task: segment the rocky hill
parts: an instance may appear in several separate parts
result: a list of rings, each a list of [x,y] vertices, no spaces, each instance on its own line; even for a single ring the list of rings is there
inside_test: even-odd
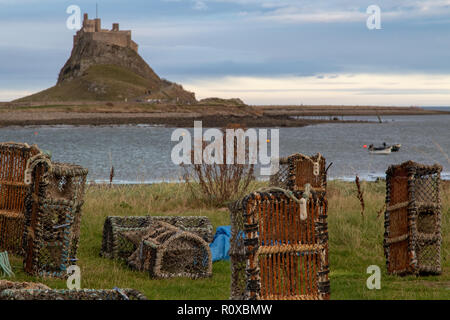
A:
[[[88,30],[88,24],[94,20],[88,20],[86,15],[83,27],[75,37],[73,50],[70,57],[61,70],[55,86],[35,94],[16,100],[20,102],[34,101],[81,101],[85,100],[94,101],[129,101],[136,100],[145,101],[152,100],[169,102],[196,103],[195,94],[184,90],[182,86],[160,78],[137,52],[137,48],[118,44],[112,41],[106,41],[102,39],[112,36],[122,36],[124,31],[103,30],[99,27],[95,30]]]

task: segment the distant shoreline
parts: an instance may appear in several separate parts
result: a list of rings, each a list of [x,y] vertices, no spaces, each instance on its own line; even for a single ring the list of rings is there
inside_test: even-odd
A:
[[[113,181],[111,185],[113,187],[141,186],[149,185],[168,184],[184,184],[186,181],[178,180],[169,180],[165,181],[160,179],[156,179],[153,181],[123,181],[119,180],[117,181]],[[106,180],[91,180],[86,183],[91,187],[99,187],[110,186],[110,182]],[[359,177],[361,181],[364,181],[368,183],[375,183],[379,181],[385,181],[385,175],[379,175],[381,176],[367,177]],[[356,177],[331,177],[326,180],[331,181],[335,181],[349,183],[354,183]],[[443,176],[440,180],[446,185],[450,185],[450,176]],[[265,179],[255,179],[259,182],[269,182],[269,178]]]
[[[246,127],[297,127],[325,123],[366,123],[370,121],[345,120],[344,116],[374,116],[376,123],[378,117],[400,115],[435,115],[450,114],[450,112],[414,107],[383,107],[361,106],[256,106],[234,105],[183,105],[110,102],[60,102],[56,103],[0,103],[0,127],[11,126],[52,125],[106,125],[139,124],[160,125],[174,127],[191,127],[194,120],[203,120],[203,127],[218,127],[236,124]],[[320,117],[320,119],[301,119],[310,116]]]

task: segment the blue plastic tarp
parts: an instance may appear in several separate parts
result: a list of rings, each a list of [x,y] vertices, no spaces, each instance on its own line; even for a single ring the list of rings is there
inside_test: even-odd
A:
[[[230,260],[229,253],[230,246],[231,230],[231,226],[221,226],[216,229],[216,232],[214,238],[210,246],[212,257],[212,261],[214,262],[222,260]]]

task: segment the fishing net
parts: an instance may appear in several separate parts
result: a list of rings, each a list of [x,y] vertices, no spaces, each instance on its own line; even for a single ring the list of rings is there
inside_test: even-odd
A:
[[[14,290],[21,289],[37,289],[46,290],[50,289],[49,287],[45,285],[40,283],[22,282],[15,282],[4,280],[0,280],[0,293],[5,290],[10,289],[16,289]]]
[[[247,262],[244,243],[244,218],[242,204],[240,201],[229,204],[231,223],[231,233],[229,254],[231,263],[231,299],[236,300],[244,300],[246,296],[246,266]]]
[[[137,233],[134,231],[121,231],[122,235],[133,243],[137,248],[128,259],[128,264],[135,269],[143,271],[148,271],[152,278],[188,277],[194,279],[202,277],[208,277],[212,275],[212,261],[211,254],[208,243],[198,236],[190,232],[183,231],[179,228],[162,221],[153,220],[147,228]]]
[[[266,192],[257,191],[230,205],[232,229],[230,252],[232,267],[231,299],[298,300],[317,299],[329,299],[328,258],[327,203],[324,192],[319,192],[312,190],[308,192],[295,191],[291,192],[275,188]]]
[[[440,187],[440,174],[443,167],[439,165],[428,166],[409,161],[399,165],[390,166],[386,173],[386,201],[385,222],[384,249],[389,273],[402,275],[409,274],[441,274],[440,250],[442,240],[441,233],[441,210]]]
[[[279,171],[270,177],[270,185],[293,191],[302,190],[307,183],[309,183],[313,189],[326,189],[327,174],[326,165],[326,159],[319,153],[313,156],[308,156],[298,153],[285,158],[279,158]]]
[[[1,291],[0,289],[0,300],[148,300],[143,294],[136,290],[132,289],[122,289],[116,288],[109,290],[101,290],[87,289],[75,290],[53,289],[8,289]]]
[[[180,216],[137,216],[121,217],[111,216],[106,218],[104,225],[102,246],[100,255],[107,258],[126,260],[137,248],[135,244],[126,237],[123,236],[123,232],[127,232],[130,234],[135,233],[138,238],[143,236],[143,232],[150,226],[152,222],[157,221],[165,222],[177,227],[182,230],[192,233],[200,237],[209,244],[213,238],[213,228],[211,223],[207,217],[197,216],[188,216],[184,217]]]
[[[25,255],[24,262],[24,269],[30,274],[63,278],[67,276],[66,271],[68,266],[76,264],[76,257],[80,232],[81,212],[88,170],[76,165],[56,163],[43,162],[34,169],[42,173],[42,181],[33,181],[30,192],[26,199],[26,211],[25,230],[23,238]]]
[[[28,168],[29,164],[28,160],[40,152],[36,146],[30,146],[26,144],[9,142],[5,143],[0,143],[0,251],[4,250],[11,253],[22,254],[22,239],[24,226],[25,202],[25,197],[28,192],[30,186],[29,181],[25,181],[25,173]]]

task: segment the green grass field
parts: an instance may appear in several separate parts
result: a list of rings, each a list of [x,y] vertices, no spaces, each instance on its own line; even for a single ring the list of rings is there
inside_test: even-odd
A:
[[[385,187],[383,182],[362,184],[365,191],[366,213],[361,217],[359,201],[355,195],[356,189],[355,184],[336,181],[331,181],[328,188],[329,210],[329,227],[331,299],[450,299],[450,265],[449,256],[450,234],[450,184],[445,184],[442,191],[442,228],[443,240],[441,253],[443,272],[442,276],[417,277],[413,276],[403,277],[387,276],[382,244],[384,230],[383,215],[377,216],[384,203]],[[147,273],[131,271],[126,264],[99,257],[104,218],[111,215],[201,215],[208,216],[215,227],[230,224],[228,210],[224,208],[210,208],[193,198],[184,184],[158,184],[149,186],[122,186],[110,188],[106,186],[92,186],[88,188],[83,209],[82,228],[78,258],[82,273],[81,284],[83,288],[111,288],[116,287],[135,288],[144,292],[149,299],[228,299],[230,290],[230,263],[222,261],[214,264],[212,278],[197,280],[183,279],[151,280]],[[44,283],[55,288],[65,288],[65,281],[30,277],[23,272],[21,257],[11,257],[12,266],[16,274],[15,281],[35,281]],[[370,276],[365,271],[369,265],[377,265],[382,269],[381,290],[367,290],[366,279]]]

